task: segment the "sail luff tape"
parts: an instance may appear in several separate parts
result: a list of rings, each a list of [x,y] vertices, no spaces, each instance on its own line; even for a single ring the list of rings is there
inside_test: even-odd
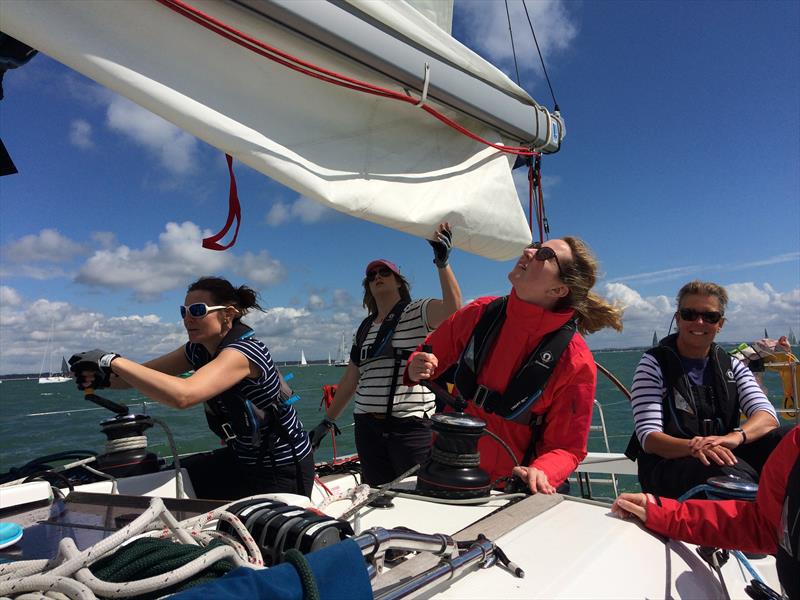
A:
[[[424,71],[424,80],[422,94],[419,101],[416,105],[418,107],[422,107],[426,101],[429,87],[430,79],[430,65],[426,61]]]

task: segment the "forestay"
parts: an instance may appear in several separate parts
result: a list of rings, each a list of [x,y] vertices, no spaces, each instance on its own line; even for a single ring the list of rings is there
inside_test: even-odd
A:
[[[137,103],[264,174],[335,210],[422,237],[429,236],[439,222],[447,220],[456,228],[456,246],[493,259],[509,259],[532,239],[509,169],[515,158],[475,141],[450,128],[415,106],[339,87],[296,72],[240,46],[154,1],[123,2],[6,0],[2,5],[2,30]],[[375,13],[369,20],[380,30],[389,21],[413,47],[428,42],[430,55],[475,76],[475,84],[499,91],[530,108],[530,122],[552,143],[550,116],[502,73],[442,31],[405,2],[354,2],[349,10]],[[242,32],[294,56],[336,72],[397,91],[404,91],[394,80],[290,30],[254,11],[253,7],[281,4],[264,0],[233,2],[193,0],[189,4]],[[482,120],[472,119],[442,103],[435,107],[490,142],[518,144],[519,140],[505,140]],[[432,89],[438,77],[432,65],[430,77]],[[424,76],[425,61],[420,61],[419,78]],[[420,96],[412,85],[408,93]],[[335,7],[344,3],[318,3]]]

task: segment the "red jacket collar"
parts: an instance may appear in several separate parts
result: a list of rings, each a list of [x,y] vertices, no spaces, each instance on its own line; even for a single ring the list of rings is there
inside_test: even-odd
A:
[[[561,327],[574,315],[574,310],[570,309],[563,311],[550,311],[538,305],[529,303],[521,300],[512,288],[507,307],[507,319],[515,322],[542,336]]]

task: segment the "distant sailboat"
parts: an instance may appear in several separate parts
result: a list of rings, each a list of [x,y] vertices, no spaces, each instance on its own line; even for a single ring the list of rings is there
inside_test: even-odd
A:
[[[788,340],[789,344],[793,346],[797,345],[797,340],[795,334],[792,329],[791,326],[789,330]]]
[[[299,366],[303,367],[304,366],[308,366],[308,364],[303,350],[301,348],[301,354]]]
[[[64,357],[62,355],[61,368],[59,373],[54,373],[50,367],[51,363],[51,347],[53,335],[53,327],[51,323],[51,328],[48,337],[38,379],[38,383],[42,384],[57,383],[64,383],[72,380],[69,368]],[[47,371],[45,370],[47,366]]]
[[[330,352],[328,354],[328,358],[327,365],[330,366],[332,365],[332,360]]]
[[[336,362],[334,364],[338,367],[344,367],[348,366],[349,362],[349,355],[347,351],[346,340],[346,336],[345,332],[342,332],[341,337],[341,341],[339,351]]]
[[[765,339],[769,339],[769,337],[766,327],[764,330],[764,337]]]
[[[657,334],[655,330],[654,331],[652,341],[652,346],[657,346],[659,342]]]

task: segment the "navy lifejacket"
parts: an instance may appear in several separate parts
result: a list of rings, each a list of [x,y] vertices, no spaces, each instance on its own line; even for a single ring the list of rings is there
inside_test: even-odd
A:
[[[528,357],[509,383],[508,387],[502,394],[477,383],[477,379],[503,325],[506,315],[508,295],[494,300],[489,304],[476,325],[464,350],[458,360],[454,378],[455,385],[462,399],[469,400],[486,411],[510,420],[531,425],[531,419],[528,413],[531,406],[540,398],[550,376],[577,329],[576,321],[572,319],[556,330],[544,336],[539,344]]]
[[[399,300],[382,322],[376,337],[372,344],[365,345],[365,341],[376,315],[371,314],[361,322],[357,330],[354,342],[350,352],[350,361],[359,367],[364,361],[379,357],[390,357],[395,355],[391,342],[403,311],[410,302],[406,300]]]
[[[663,401],[664,433],[679,438],[689,439],[695,436],[722,435],[727,434],[739,425],[740,419],[739,395],[735,378],[733,373],[731,357],[718,344],[712,344],[709,353],[709,359],[713,382],[711,386],[693,384],[682,367],[676,344],[677,334],[672,334],[661,341],[659,345],[646,351],[658,361],[667,392]]]
[[[658,361],[666,391],[662,402],[663,432],[676,438],[689,439],[696,436],[725,435],[739,425],[740,419],[739,394],[732,368],[731,357],[718,344],[712,343],[709,353],[710,367],[712,371],[712,386],[693,384],[682,367],[676,344],[677,334],[673,334],[661,340],[659,344],[645,352]],[[625,453],[631,460],[635,460],[644,452],[634,431]]]
[[[280,424],[280,410],[282,403],[292,396],[292,391],[278,370],[280,385],[280,393],[277,399],[266,409],[270,411],[269,419],[265,410],[257,407],[248,399],[243,400],[231,389],[225,391],[204,403],[205,415],[210,429],[227,444],[240,437],[249,437],[252,445],[258,447],[262,446],[261,425],[266,422],[275,433],[293,446],[287,432]],[[213,358],[217,357],[223,349],[237,341],[252,337],[255,333],[250,327],[238,321],[219,344]]]
[[[362,362],[380,357],[390,357],[394,359],[389,394],[385,411],[386,423],[384,427],[384,437],[388,437],[391,430],[391,421],[394,399],[397,387],[397,381],[402,361],[408,359],[412,351],[394,348],[391,343],[398,324],[403,312],[410,301],[402,299],[395,305],[384,319],[372,344],[365,346],[365,341],[376,315],[371,314],[363,320],[357,331],[350,355],[350,359],[356,366],[360,366]]]

